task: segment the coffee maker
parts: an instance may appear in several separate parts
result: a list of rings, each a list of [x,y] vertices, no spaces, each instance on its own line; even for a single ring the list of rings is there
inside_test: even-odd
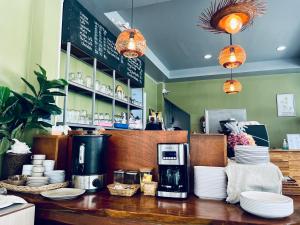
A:
[[[93,192],[104,187],[105,185],[107,165],[106,164],[107,149],[108,139],[110,135],[104,134],[99,135],[74,135],[72,138],[72,183],[74,188],[84,189],[90,192]]]
[[[182,144],[158,144],[157,152],[158,160],[159,179],[158,188],[158,197],[179,198],[187,198],[189,189],[189,173],[190,167],[189,146],[186,142]]]

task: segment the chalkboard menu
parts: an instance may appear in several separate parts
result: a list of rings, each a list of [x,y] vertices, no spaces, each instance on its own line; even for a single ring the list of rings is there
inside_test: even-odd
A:
[[[98,21],[81,5],[75,0],[64,0],[63,20],[62,41],[63,43],[70,42],[87,54],[98,59],[101,62],[107,66],[117,71],[122,77],[130,79],[133,86],[138,87],[144,87],[144,81],[145,65],[143,59],[140,58],[130,59],[124,57],[117,52],[115,48],[116,37]]]

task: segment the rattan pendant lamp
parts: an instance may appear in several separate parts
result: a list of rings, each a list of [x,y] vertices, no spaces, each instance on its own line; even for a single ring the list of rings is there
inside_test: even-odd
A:
[[[226,80],[223,85],[223,89],[226,94],[236,94],[242,91],[242,85],[238,80],[234,80],[232,77],[232,70],[231,68],[231,73],[230,80]]]
[[[144,37],[139,30],[134,28],[133,25],[133,0],[132,0],[131,15],[131,28],[125,30],[120,33],[115,44],[116,49],[119,53],[127,58],[136,58],[141,56],[144,55],[147,46],[146,45],[146,41]]]
[[[252,25],[255,17],[264,14],[266,10],[265,3],[261,0],[215,0],[208,9],[203,12],[199,18],[200,20],[200,26],[204,29],[208,30],[215,33],[225,33],[230,35],[230,45],[223,48],[219,55],[219,62],[223,67],[231,70],[231,79],[226,81],[224,84],[223,89],[226,94],[234,94],[238,93],[242,90],[242,86],[240,82],[232,79],[232,70],[239,67],[245,63],[246,57],[246,52],[241,46],[237,45],[233,45],[232,40],[232,35],[244,30],[249,26]]]

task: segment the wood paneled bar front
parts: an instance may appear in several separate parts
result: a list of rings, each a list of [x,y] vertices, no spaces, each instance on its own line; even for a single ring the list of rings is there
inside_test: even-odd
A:
[[[112,176],[114,170],[122,169],[129,170],[137,170],[145,167],[149,167],[154,169],[154,179],[157,179],[157,144],[162,143],[188,143],[188,131],[158,131],[118,130],[105,130],[104,133],[113,135],[109,138],[108,157],[107,155],[108,165],[108,183],[112,182]]]

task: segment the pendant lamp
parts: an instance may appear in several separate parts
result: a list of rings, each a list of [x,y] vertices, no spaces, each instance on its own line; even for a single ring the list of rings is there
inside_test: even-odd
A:
[[[264,14],[266,10],[266,3],[262,0],[215,0],[214,3],[211,3],[211,6],[204,11],[199,18],[200,22],[199,26],[205,29],[215,33],[224,33],[235,34],[246,29],[248,26],[252,25],[255,18],[256,17]]]
[[[146,45],[146,41],[144,37],[138,29],[133,28],[133,0],[132,0],[131,17],[131,28],[125,30],[120,33],[118,37],[115,45],[116,49],[119,53],[120,54],[128,58],[136,58],[141,56],[144,55],[147,46]]]
[[[232,68],[231,70],[231,76],[230,80],[226,80],[223,85],[223,89],[226,94],[236,94],[240,92],[241,92],[242,88],[242,84],[237,80],[233,80],[232,75]]]
[[[232,36],[230,33],[230,45],[222,49],[219,55],[219,62],[223,67],[227,68],[232,69],[236,68],[240,66],[245,63],[246,57],[246,53],[244,49],[241,46],[232,44]]]

